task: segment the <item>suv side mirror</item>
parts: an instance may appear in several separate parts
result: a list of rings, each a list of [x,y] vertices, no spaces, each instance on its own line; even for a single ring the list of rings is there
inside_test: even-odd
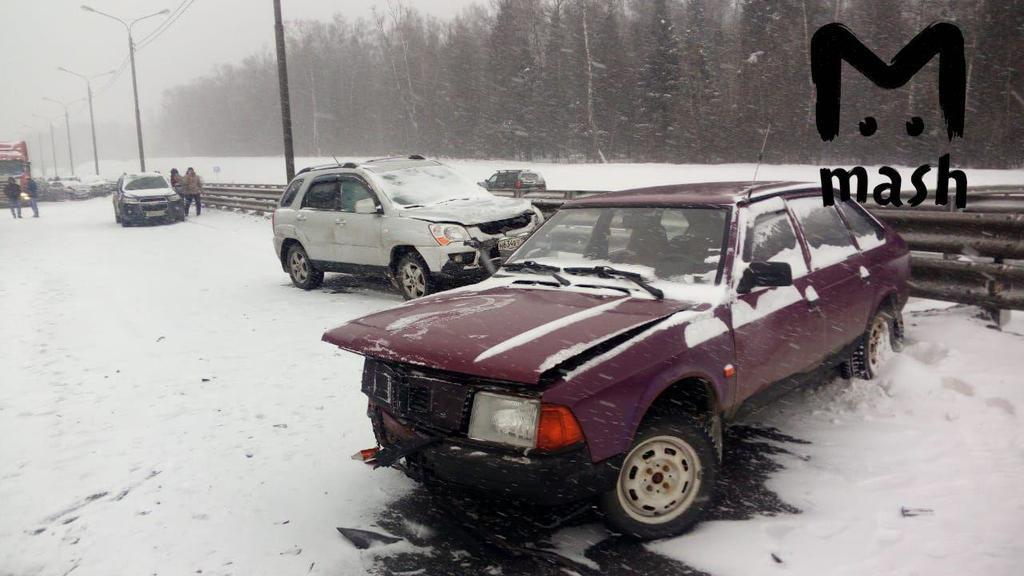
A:
[[[745,270],[737,287],[737,293],[747,293],[756,287],[775,287],[792,285],[792,274],[790,264],[783,262],[752,262]]]

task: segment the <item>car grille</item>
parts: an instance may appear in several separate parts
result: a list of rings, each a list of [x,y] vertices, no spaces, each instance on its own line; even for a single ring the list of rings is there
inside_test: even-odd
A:
[[[533,213],[527,212],[519,216],[512,218],[500,220],[479,224],[478,227],[483,233],[490,235],[500,235],[512,230],[517,230],[525,227],[529,225],[533,218]]]
[[[463,384],[430,371],[398,364],[367,359],[363,374],[362,391],[385,408],[394,416],[411,421],[420,427],[443,433],[464,433],[468,425],[468,411],[472,396],[472,389]]]
[[[361,390],[374,401],[386,409],[391,415],[403,420],[424,431],[453,435],[466,435],[474,393],[480,388],[507,389],[516,386],[509,383],[482,379],[465,375],[367,358],[364,367]]]

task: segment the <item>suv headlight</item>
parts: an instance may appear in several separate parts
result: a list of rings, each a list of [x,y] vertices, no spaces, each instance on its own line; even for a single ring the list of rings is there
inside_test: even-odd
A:
[[[122,201],[126,204],[138,204],[141,202],[136,198],[125,196]]]
[[[469,239],[469,233],[461,226],[453,224],[430,224],[429,229],[431,234],[440,246],[446,246],[453,242],[461,242]]]
[[[172,193],[167,197],[168,201],[176,201],[181,200],[181,196],[180,195],[176,193]]]
[[[467,436],[472,439],[504,444],[516,447],[533,448],[544,451],[553,451],[578,444],[584,440],[582,429],[569,407],[555,404],[543,403],[535,399],[484,392],[479,392],[475,394]]]

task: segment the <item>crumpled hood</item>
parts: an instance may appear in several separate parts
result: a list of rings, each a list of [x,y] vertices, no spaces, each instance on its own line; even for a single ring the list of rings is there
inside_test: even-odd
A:
[[[401,210],[402,216],[434,222],[451,222],[470,225],[516,217],[526,212],[532,213],[532,206],[528,200],[493,196],[487,197],[452,201],[420,208],[410,208]]]
[[[398,307],[359,318],[325,333],[323,340],[355,353],[382,359],[425,366],[459,373],[535,385],[544,372],[618,334],[665,317],[690,306],[685,302],[619,295],[604,295],[565,289],[540,289],[504,285],[480,290],[460,290],[420,299]]]

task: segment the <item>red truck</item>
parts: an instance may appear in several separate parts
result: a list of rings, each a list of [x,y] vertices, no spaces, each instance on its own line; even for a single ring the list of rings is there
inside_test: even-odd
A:
[[[0,142],[0,179],[6,181],[8,177],[15,177],[18,181],[23,190],[27,189],[27,185],[28,181],[31,177],[31,164],[29,160],[28,150],[26,142],[22,141],[15,142]]]

